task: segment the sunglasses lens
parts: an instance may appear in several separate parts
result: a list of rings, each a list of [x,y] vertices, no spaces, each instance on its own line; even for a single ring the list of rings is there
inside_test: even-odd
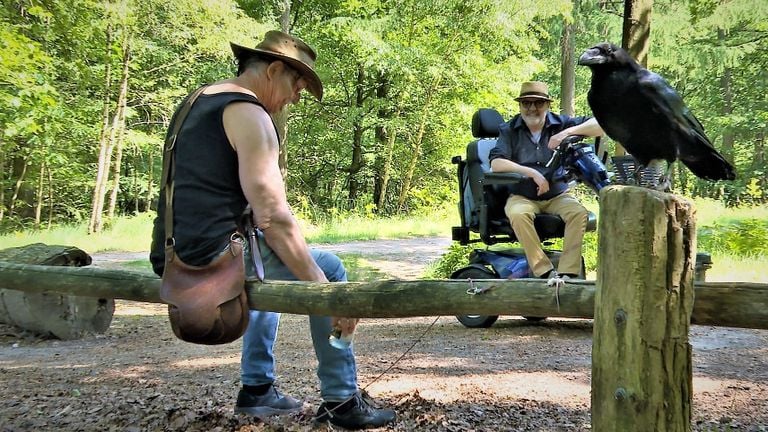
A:
[[[521,100],[521,105],[525,108],[529,108],[533,106],[537,107],[535,108],[540,108],[544,107],[547,101],[543,100],[534,100],[536,101],[528,100],[523,100],[522,102]]]

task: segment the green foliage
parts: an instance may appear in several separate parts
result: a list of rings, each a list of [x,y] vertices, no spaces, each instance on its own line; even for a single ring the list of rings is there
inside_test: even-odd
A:
[[[468,265],[470,253],[479,246],[470,244],[462,247],[458,242],[453,242],[450,246],[447,252],[441,256],[439,260],[429,266],[425,274],[425,278],[434,279],[446,279],[450,277],[452,273]]]
[[[37,207],[55,223],[76,223],[89,217],[96,172],[98,146],[105,122],[111,124],[115,112],[122,69],[126,61],[129,75],[120,188],[117,214],[145,212],[157,198],[162,140],[171,113],[183,95],[197,85],[233,75],[228,41],[253,46],[265,31],[276,27],[285,6],[290,5],[290,30],[312,44],[319,52],[317,68],[327,90],[323,104],[307,98],[291,109],[288,138],[288,199],[307,220],[315,221],[347,214],[387,216],[429,213],[457,201],[457,183],[451,157],[462,154],[471,137],[469,125],[471,116],[478,107],[495,107],[509,117],[517,111],[514,99],[521,81],[538,78],[549,82],[555,97],[559,98],[560,39],[564,23],[575,25],[576,53],[600,40],[620,41],[621,13],[612,2],[554,0],[483,0],[472,2],[457,0],[311,0],[302,3],[265,0],[138,0],[114,1],[80,0],[21,0],[0,5],[0,226],[7,230],[34,226]],[[765,204],[768,199],[765,136],[768,114],[765,85],[768,80],[768,3],[749,0],[681,2],[658,0],[654,3],[650,65],[679,90],[706,128],[716,147],[735,163],[739,176],[735,182],[711,183],[694,178],[684,167],[678,167],[674,188],[687,195],[709,197],[732,206]],[[588,113],[586,98],[589,75],[587,68],[576,68],[576,112]]]
[[[722,2],[696,0],[689,3],[661,2],[658,18],[654,7],[655,22],[649,68],[661,74],[677,89],[702,123],[715,146],[736,166],[737,178],[734,182],[714,183],[694,178],[686,169],[678,170],[677,182],[685,193],[725,200],[731,206],[766,202],[765,196],[754,199],[755,188],[766,189],[764,135],[768,117],[768,106],[765,93],[752,96],[756,87],[768,79],[766,73],[768,42],[768,3],[745,0]]]
[[[768,220],[749,218],[740,220],[716,223],[698,229],[698,250],[732,255],[745,258],[768,255]]]

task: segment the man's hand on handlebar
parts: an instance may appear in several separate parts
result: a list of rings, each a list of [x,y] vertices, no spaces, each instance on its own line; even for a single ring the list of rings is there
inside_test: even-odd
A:
[[[551,136],[548,143],[548,148],[551,150],[555,150],[559,147],[563,140],[569,136],[569,134],[564,131],[562,131],[558,133]]]

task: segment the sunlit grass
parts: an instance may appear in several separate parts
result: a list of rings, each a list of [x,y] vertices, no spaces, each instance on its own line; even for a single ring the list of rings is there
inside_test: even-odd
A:
[[[354,281],[367,282],[390,278],[387,275],[372,265],[363,257],[359,254],[337,254],[342,261],[347,272],[347,277],[349,281]]]
[[[693,201],[694,206],[696,210],[696,222],[698,227],[711,225],[717,223],[724,224],[738,220],[751,219],[768,220],[768,205],[747,207],[731,208],[725,207],[721,202],[709,199],[700,198]]]
[[[0,244],[2,248],[16,247],[34,243],[44,243],[50,245],[56,245],[75,246],[89,253],[105,251],[117,251],[138,252],[150,250],[153,214],[144,213],[136,216],[116,218],[102,233],[87,235],[87,223],[58,226],[49,230],[14,232],[0,236]]]
[[[375,218],[353,215],[328,219],[322,223],[312,224],[306,221],[299,221],[302,229],[309,243],[335,243],[356,240],[363,240],[439,236],[449,236],[451,231],[450,227],[458,222],[455,209],[441,209],[429,215],[387,218]],[[47,230],[16,232],[0,235],[0,248],[16,247],[34,243],[42,243],[53,245],[75,246],[89,253],[108,251],[142,252],[150,250],[153,213],[144,213],[136,216],[116,218],[102,233],[87,235],[87,223],[72,225],[63,225]]]
[[[300,223],[309,243],[334,243],[357,240],[387,239],[412,237],[449,236],[453,225],[459,222],[454,205],[435,210],[434,214],[393,218],[376,218],[354,215],[330,218],[321,223],[311,224],[305,221]],[[62,245],[78,247],[89,253],[109,251],[144,252],[150,249],[153,213],[145,213],[135,216],[115,219],[103,233],[91,235],[86,234],[86,224],[62,226],[49,230],[8,233],[0,236],[0,248],[15,247],[39,242],[51,245]],[[768,282],[768,256],[743,257],[720,250],[709,250],[714,264],[707,274],[707,281],[721,281]],[[697,226],[702,227],[748,219],[768,220],[768,206],[732,209],[712,200],[697,199],[693,202],[697,212]],[[350,255],[344,259],[356,280],[369,280],[376,277],[375,271],[358,256]],[[590,263],[595,260],[596,244],[588,241],[585,245],[585,259]],[[596,200],[585,197],[585,204],[592,212],[599,213],[599,206]],[[588,265],[588,274],[594,277],[594,266]],[[137,269],[141,269],[144,264],[136,262]]]
[[[417,237],[450,236],[451,226],[457,224],[457,217],[445,210],[440,210],[434,214],[388,218],[371,218],[360,216],[349,216],[342,218],[329,219],[321,223],[313,225],[304,223],[302,228],[309,243],[336,243],[355,240],[366,240]]]
[[[760,256],[748,258],[740,256],[735,256],[719,254],[712,254],[713,266],[706,273],[706,281],[721,282],[741,282],[768,283],[768,256]]]
[[[375,281],[390,277],[381,271],[369,262],[365,257],[360,254],[354,253],[339,253],[338,256],[342,261],[347,271],[347,276],[349,281]],[[127,261],[121,264],[121,268],[151,273],[153,268],[147,259],[141,260]]]

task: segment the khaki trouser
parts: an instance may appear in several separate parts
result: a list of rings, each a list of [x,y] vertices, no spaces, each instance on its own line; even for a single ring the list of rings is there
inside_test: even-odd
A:
[[[546,213],[559,215],[565,222],[565,227],[562,254],[559,261],[557,272],[579,275],[581,271],[581,254],[583,237],[585,232],[588,218],[588,211],[579,201],[567,192],[549,200],[534,201],[518,195],[512,195],[508,198],[504,210],[506,215],[519,242],[523,248],[530,268],[533,274],[538,277],[552,269],[553,265],[542,249],[540,239],[535,230],[533,221],[536,214]]]

